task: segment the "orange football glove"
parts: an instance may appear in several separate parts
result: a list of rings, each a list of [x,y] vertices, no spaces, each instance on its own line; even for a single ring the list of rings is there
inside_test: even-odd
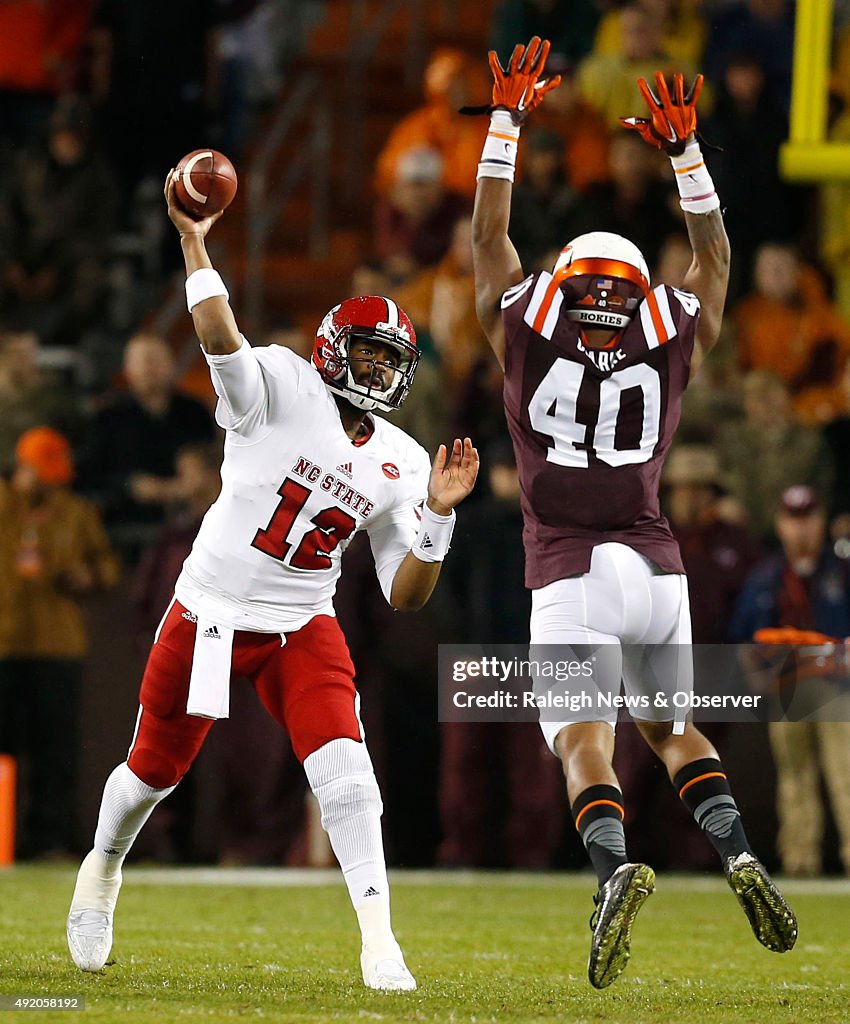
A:
[[[684,151],[688,138],[696,131],[697,123],[696,105],[701,93],[704,79],[702,75],[697,76],[686,96],[683,77],[679,72],[673,76],[674,96],[671,97],[664,75],[660,72],[655,72],[657,95],[652,91],[643,78],[638,78],[638,86],[650,112],[650,118],[638,117],[620,118],[620,123],[628,129],[636,130],[644,140],[658,149],[662,149],[673,155],[679,155]]]
[[[519,44],[515,46],[507,69],[503,69],[495,51],[490,51],[488,57],[494,80],[492,96],[492,108],[506,108],[516,123],[521,123],[527,115],[541,103],[545,94],[559,85],[561,80],[559,75],[544,81],[540,81],[550,49],[550,42],[535,35],[526,46]]]

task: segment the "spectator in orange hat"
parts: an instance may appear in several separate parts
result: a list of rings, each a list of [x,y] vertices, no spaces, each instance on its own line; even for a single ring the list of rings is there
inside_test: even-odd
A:
[[[0,750],[27,761],[28,792],[23,795],[19,856],[46,856],[72,852],[74,838],[72,832],[78,750],[77,733],[81,683],[87,643],[81,600],[88,594],[116,583],[119,569],[94,506],[69,490],[75,471],[67,438],[50,427],[39,426],[24,432],[17,445],[15,469],[10,483],[0,482],[0,649]]]
[[[426,70],[424,82],[426,103],[402,119],[392,132],[377,161],[376,192],[387,195],[397,177],[399,160],[411,150],[424,147],[436,149],[443,160],[443,182],[447,189],[472,199],[476,184],[476,171],[481,151],[481,123],[478,119],[457,114],[459,108],[489,95],[488,81],[476,82],[478,71],[461,51],[445,47],[434,52]]]
[[[22,434],[17,443],[15,452],[18,471],[32,477],[33,489],[38,489],[37,485],[44,487],[70,484],[74,477],[74,470],[69,442],[64,435],[50,427],[41,426],[32,428]]]

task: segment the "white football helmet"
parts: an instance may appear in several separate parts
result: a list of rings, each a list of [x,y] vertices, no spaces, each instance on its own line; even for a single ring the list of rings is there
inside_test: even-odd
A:
[[[646,262],[641,252],[631,241],[614,233],[598,231],[577,236],[562,249],[553,268],[553,277],[560,283],[565,296],[565,305],[567,318],[588,327],[620,330],[629,324],[641,300],[649,292],[650,276]]]

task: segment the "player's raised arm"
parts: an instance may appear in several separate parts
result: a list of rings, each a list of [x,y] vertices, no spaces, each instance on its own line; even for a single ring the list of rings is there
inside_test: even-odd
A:
[[[477,311],[479,319],[500,363],[504,365],[504,343],[500,328],[500,298],[508,288],[522,280],[523,272],[518,255],[508,235],[511,196],[520,128],[527,114],[540,103],[545,93],[559,84],[560,76],[547,81],[539,81],[544,70],[550,44],[534,36],[527,46],[516,45],[507,70],[502,68],[494,51],[488,55],[494,78],[490,124],[479,167],[472,227],[472,239]]]
[[[194,220],[178,206],[174,192],[174,171],[169,171],[164,188],[169,217],[179,232],[185,263],[187,278],[187,299],[198,338],[204,350],[211,355],[226,355],[237,351],[242,346],[241,336],[228,301],[228,293],[220,277],[213,267],[205,245],[205,238],[211,227],[222,216],[219,212],[201,220]]]
[[[685,277],[685,287],[700,299],[701,311],[696,333],[697,357],[704,356],[715,344],[719,335],[729,279],[730,248],[720,208],[720,202],[707,169],[695,134],[697,125],[696,107],[703,84],[703,76],[699,75],[686,95],[682,74],[674,75],[672,96],[662,73],[655,74],[656,92],[651,90],[644,79],[637,80],[640,90],[649,110],[650,117],[632,117],[621,119],[622,125],[637,132],[651,145],[668,153],[675,175],[687,229],[693,252],[693,261]]]

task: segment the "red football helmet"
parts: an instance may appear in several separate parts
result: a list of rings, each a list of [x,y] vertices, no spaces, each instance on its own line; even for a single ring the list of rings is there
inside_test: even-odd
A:
[[[409,391],[419,359],[414,328],[408,316],[393,300],[379,296],[361,296],[346,300],[329,311],[323,319],[316,336],[311,360],[328,388],[361,409],[391,411],[401,407]],[[353,340],[365,340],[387,345],[398,353],[398,365],[393,367],[393,379],[386,390],[377,390],[371,382],[357,383],[349,362],[349,346]]]
[[[553,268],[553,277],[559,281],[564,294],[567,319],[580,323],[586,328],[592,327],[622,329],[631,321],[640,302],[649,291],[650,279],[646,261],[638,248],[630,241],[617,234],[599,231],[581,235],[571,241],[561,252]]]

